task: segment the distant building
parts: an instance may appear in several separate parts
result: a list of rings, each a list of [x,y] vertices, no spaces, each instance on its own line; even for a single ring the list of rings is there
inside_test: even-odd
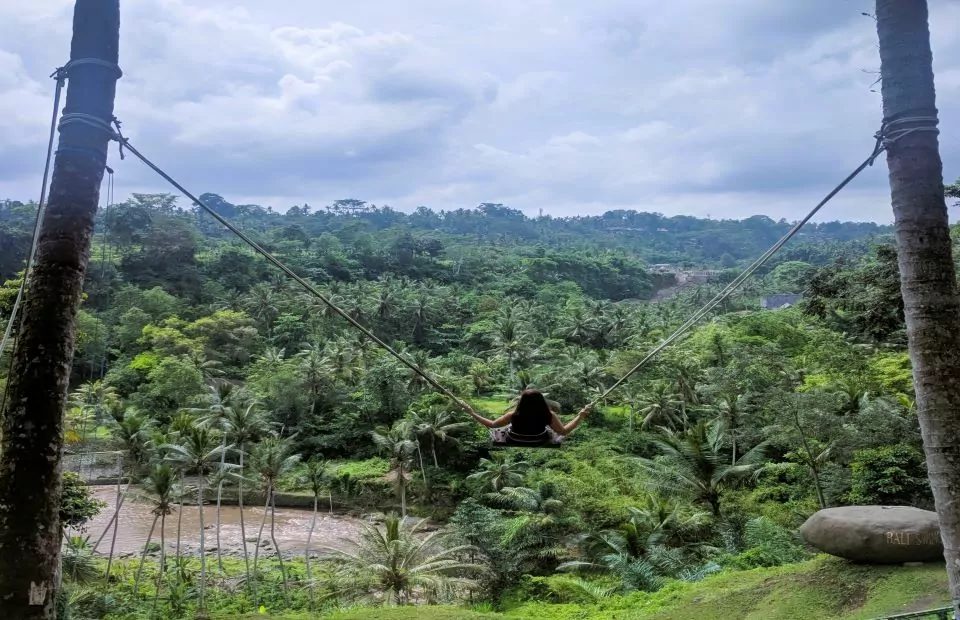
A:
[[[796,304],[801,298],[801,294],[777,294],[764,297],[761,302],[761,307],[765,309],[778,309],[790,307]]]
[[[689,271],[683,271],[678,274],[677,279],[679,283],[700,284],[710,282],[720,275],[721,271],[717,270],[693,270]]]

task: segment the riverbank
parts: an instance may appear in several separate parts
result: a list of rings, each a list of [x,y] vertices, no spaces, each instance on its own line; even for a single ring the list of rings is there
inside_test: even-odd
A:
[[[110,553],[111,545],[116,558],[132,557],[142,553],[154,521],[151,504],[135,486],[130,489],[120,509],[117,529],[112,526],[117,497],[116,487],[96,486],[93,490],[95,497],[108,505],[88,523],[85,532],[93,543],[103,538],[96,551],[102,555]],[[258,503],[248,502],[246,496],[242,513],[237,505],[225,502],[220,511],[219,546],[216,528],[216,505],[205,504],[203,510],[204,546],[208,554],[217,552],[218,546],[223,555],[242,556],[244,545],[251,554],[256,546],[258,530],[265,523],[261,550],[274,551],[270,535],[271,512]],[[274,535],[280,550],[285,556],[303,554],[313,521],[312,498],[309,503],[310,509],[278,506],[272,517]],[[321,512],[317,516],[310,547],[311,554],[320,555],[328,552],[326,548],[345,549],[358,536],[363,519],[350,514]],[[196,505],[184,505],[182,515],[175,513],[167,517],[163,533],[169,551],[175,548],[179,524],[181,551],[187,554],[198,554],[200,549],[200,511]],[[151,539],[159,547],[161,525],[157,523]]]

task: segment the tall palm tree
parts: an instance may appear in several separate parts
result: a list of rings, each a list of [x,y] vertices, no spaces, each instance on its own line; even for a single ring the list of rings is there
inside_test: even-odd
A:
[[[325,348],[326,358],[332,370],[333,376],[347,384],[351,384],[357,381],[363,370],[363,364],[361,358],[350,341],[343,338],[339,338],[328,342]]]
[[[143,482],[142,490],[148,495],[153,505],[151,512],[155,517],[150,528],[135,580],[134,596],[137,595],[141,581],[143,569],[153,533],[159,519],[160,522],[160,566],[155,600],[159,596],[165,567],[165,518],[174,511],[173,505],[174,497],[177,492],[176,483],[177,473],[171,465],[166,463],[157,463]]]
[[[321,458],[313,458],[306,463],[305,479],[303,480],[310,489],[313,496],[313,511],[311,523],[305,547],[304,556],[306,575],[311,593],[311,604],[315,604],[314,597],[315,593],[312,577],[310,558],[310,551],[313,534],[315,530],[317,521],[319,499],[324,490],[329,490],[332,483],[332,479],[327,470],[327,463]],[[331,500],[330,511],[332,515],[332,491],[329,495]]]
[[[278,558],[285,591],[287,591],[287,579],[284,567],[282,555],[275,536],[275,495],[277,482],[280,477],[294,467],[299,460],[299,455],[295,454],[293,444],[290,439],[277,436],[268,436],[255,446],[251,456],[252,466],[260,477],[265,493],[264,515],[259,530],[254,555],[254,585],[259,577],[257,573],[259,552],[267,515],[269,511],[271,521],[270,530],[271,541]],[[255,588],[254,594],[256,606],[257,601]]]
[[[515,460],[502,452],[491,455],[491,459],[481,458],[478,471],[467,476],[467,480],[478,483],[481,489],[488,489],[493,492],[498,492],[505,487],[516,487],[522,485],[524,474],[530,465],[524,460]]]
[[[709,411],[715,413],[724,426],[726,434],[730,439],[732,450],[731,462],[736,463],[738,454],[737,449],[737,437],[740,432],[741,419],[745,405],[745,396],[734,389],[728,389],[718,392],[715,401],[705,408]]]
[[[231,407],[225,412],[224,425],[225,431],[232,444],[236,446],[239,461],[236,476],[240,522],[240,534],[244,557],[246,580],[250,580],[249,554],[247,549],[243,497],[243,492],[245,480],[244,473],[244,461],[247,445],[266,431],[267,425],[258,403],[251,402],[243,406]]]
[[[54,163],[44,219],[39,217],[35,260],[31,250],[22,290],[25,300],[4,392],[3,432],[0,436],[0,539],[0,595],[5,616],[22,620],[47,619],[54,615],[62,530],[57,526],[60,500],[63,435],[63,417],[76,342],[77,322],[105,162],[95,157],[61,151]],[[109,63],[116,63],[119,34],[119,3],[92,5],[84,3],[76,6],[75,48]],[[112,116],[116,78],[95,78],[86,73],[71,79],[67,93],[73,112]],[[63,127],[62,143],[79,147],[76,151],[104,152],[110,142],[106,133]],[[77,90],[85,94],[77,101]]]
[[[413,428],[407,420],[399,420],[388,430],[371,431],[371,436],[375,444],[381,452],[386,454],[390,462],[391,469],[395,476],[398,498],[401,503],[401,516],[406,517],[406,473],[411,468],[413,456],[417,449],[419,443],[411,438]]]
[[[641,427],[645,429],[654,426],[662,425],[672,429],[684,428],[686,420],[683,409],[683,401],[679,394],[675,393],[671,385],[664,381],[657,381],[639,395],[637,400],[638,412],[642,417]]]
[[[240,394],[238,388],[232,383],[225,381],[217,381],[208,387],[208,405],[204,408],[189,409],[190,413],[200,414],[196,423],[219,429],[221,433],[221,449],[219,470],[217,474],[216,523],[215,529],[218,567],[220,571],[224,570],[222,559],[221,542],[220,538],[221,530],[221,509],[223,485],[225,481],[227,445],[226,420],[233,408],[233,404]]]
[[[119,403],[119,398],[114,387],[105,385],[103,381],[97,380],[80,386],[70,397],[71,404],[79,409],[88,418],[92,414],[92,422],[98,425],[102,422],[107,412]],[[85,439],[87,430],[85,426],[79,430]]]
[[[662,454],[658,459],[638,458],[638,462],[649,475],[655,489],[665,495],[674,494],[688,495],[693,501],[708,505],[716,518],[721,516],[721,496],[723,492],[740,484],[757,472],[761,465],[766,447],[765,443],[759,444],[744,454],[734,463],[730,463],[723,449],[725,441],[723,424],[716,420],[710,422],[702,421],[686,431],[676,432],[665,429],[653,438],[653,442]]]
[[[492,374],[489,365],[481,361],[477,361],[470,366],[469,371],[469,375],[473,382],[477,397],[481,395],[484,389],[488,388],[492,381]]]
[[[511,379],[516,371],[515,360],[525,349],[529,348],[528,336],[521,322],[508,312],[502,312],[497,322],[493,336],[494,351],[506,358]]]
[[[278,296],[266,283],[258,283],[252,287],[245,297],[244,303],[245,309],[249,312],[251,316],[259,321],[269,336],[272,334],[273,325],[275,321],[280,314]]]
[[[323,560],[335,568],[338,579],[344,586],[344,595],[355,600],[375,600],[387,604],[404,604],[419,600],[430,602],[452,598],[458,591],[473,587],[474,581],[460,576],[465,572],[480,571],[480,565],[463,562],[457,558],[474,548],[465,545],[455,546],[448,545],[449,535],[441,531],[432,532],[421,538],[420,531],[426,520],[421,521],[408,529],[403,527],[401,519],[394,514],[386,518],[383,531],[374,525],[364,523],[358,540],[345,541],[355,548],[350,552],[331,548],[332,555]]]
[[[149,419],[133,410],[128,410],[116,424],[112,432],[115,438],[121,442],[127,454],[126,462],[131,463],[132,473],[135,478],[139,473],[141,468],[146,464],[149,452],[149,441],[152,424]]]
[[[960,420],[955,413],[960,409],[960,306],[948,215],[944,196],[943,175],[937,135],[931,131],[937,112],[926,0],[877,0],[875,13],[880,49],[884,119],[900,119],[890,130],[927,129],[909,133],[888,146],[887,154],[900,278],[910,355],[913,365],[918,416],[924,438],[937,438],[924,443],[932,491],[939,519],[955,615],[960,613],[960,515],[955,508],[955,489],[960,487],[960,465],[955,456],[960,445]],[[932,119],[925,124],[905,122],[905,118],[921,116]]]
[[[579,345],[585,346],[598,331],[599,325],[595,317],[591,316],[587,309],[581,306],[575,306],[568,311],[561,327],[561,332],[564,338]]]
[[[333,369],[326,355],[324,346],[319,343],[312,343],[295,356],[299,363],[299,368],[303,383],[303,387],[307,390],[312,407],[314,411],[322,393],[328,390],[330,383],[330,377],[333,373]]]
[[[192,470],[198,474],[197,500],[199,515],[201,572],[199,591],[199,607],[203,611],[205,602],[206,561],[205,530],[203,506],[204,496],[204,482],[211,465],[217,462],[224,449],[220,441],[220,433],[204,426],[195,425],[181,439],[181,443],[167,446],[170,451],[167,459],[181,467],[183,471]]]
[[[453,414],[443,407],[439,406],[432,406],[422,411],[414,412],[411,420],[415,431],[419,436],[428,438],[434,467],[439,467],[436,449],[437,443],[444,443],[448,442],[456,444],[456,435],[460,434],[469,429],[471,425],[465,422],[455,422]]]
[[[429,293],[425,291],[418,295],[413,305],[412,314],[413,326],[411,336],[414,343],[418,345],[426,344],[427,338],[427,327],[433,314],[433,306],[431,297]]]

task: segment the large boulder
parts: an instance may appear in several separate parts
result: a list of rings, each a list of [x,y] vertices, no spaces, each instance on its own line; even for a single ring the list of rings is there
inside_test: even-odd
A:
[[[809,518],[800,528],[800,534],[808,544],[828,554],[863,563],[880,564],[894,564],[908,562],[930,562],[943,560],[943,548],[940,536],[938,518],[935,512],[910,507],[892,506],[850,506],[820,510]]]

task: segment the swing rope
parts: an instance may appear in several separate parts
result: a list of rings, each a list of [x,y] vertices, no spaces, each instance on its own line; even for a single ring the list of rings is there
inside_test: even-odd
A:
[[[3,352],[11,336],[32,269],[46,210],[46,197],[51,163],[53,158],[53,148],[63,88],[67,77],[66,67],[57,70],[50,76],[56,79],[53,108],[47,148],[45,164],[31,245],[28,254],[23,277],[0,344],[0,358]]]
[[[112,139],[120,143],[120,147],[127,150],[195,204],[200,207],[259,254],[295,281],[309,293],[318,299],[333,311],[440,392],[459,406],[464,407],[465,403],[452,392],[412,362],[407,359],[334,303],[314,286],[299,275],[279,259],[201,200],[136,149],[121,133],[121,123],[113,118],[113,125],[99,118],[84,114],[67,114],[61,119],[61,123],[78,122],[107,131]]]
[[[112,287],[105,285],[107,256],[109,247],[109,217],[114,201],[114,170],[107,165],[108,181],[107,196],[103,218],[103,232],[101,240],[100,275],[100,286],[105,288],[107,295],[107,307],[109,307]],[[110,341],[110,327],[107,323],[103,328],[102,348],[99,372],[99,380],[103,381],[106,372],[108,352]]]
[[[872,153],[849,175],[832,190],[801,220],[797,223],[777,242],[669,336],[654,348],[631,369],[588,405],[591,409],[604,400],[628,379],[647,364],[665,348],[685,335],[690,328],[728,297],[747,279],[763,265],[800,231],[805,224],[844,188],[867,168],[873,165],[877,157],[886,150],[891,144],[912,133],[925,131],[938,133],[936,117],[925,117],[921,116],[889,120],[885,120],[880,129],[874,136],[876,142]],[[916,126],[903,128],[903,124]]]
[[[591,409],[604,400],[664,349],[685,335],[689,329],[726,299],[800,231],[805,224],[844,188],[868,167],[872,166],[878,156],[897,140],[918,131],[938,132],[936,117],[919,116],[896,119],[885,119],[875,137],[876,142],[873,150],[866,160],[832,190],[801,220],[794,225],[785,235],[669,336],[654,348],[638,363],[586,407]],[[81,123],[106,131],[120,146],[121,160],[127,150],[273,265],[282,271],[338,315],[460,407],[468,406],[462,400],[335,304],[314,286],[188,190],[136,149],[121,132],[121,123],[115,117],[108,121],[91,115],[73,113],[62,115],[60,126],[70,123]]]

